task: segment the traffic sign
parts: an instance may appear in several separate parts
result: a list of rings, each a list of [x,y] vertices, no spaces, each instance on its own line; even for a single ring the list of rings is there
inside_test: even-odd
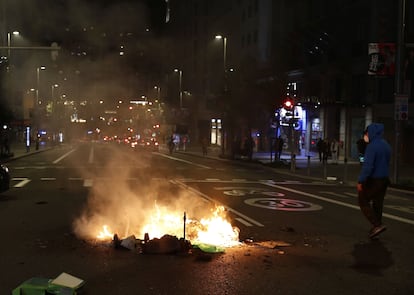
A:
[[[395,120],[408,120],[408,95],[395,94],[395,112],[394,116]]]

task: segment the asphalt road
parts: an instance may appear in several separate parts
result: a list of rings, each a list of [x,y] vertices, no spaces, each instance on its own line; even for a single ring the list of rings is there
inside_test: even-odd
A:
[[[370,241],[367,237],[369,226],[359,211],[354,187],[333,182],[327,183],[280,173],[260,165],[196,157],[182,153],[148,152],[135,152],[122,146],[104,145],[95,143],[60,147],[8,163],[12,176],[12,188],[0,196],[0,232],[2,239],[0,246],[2,274],[0,278],[0,294],[10,294],[12,289],[32,277],[54,278],[64,271],[87,281],[80,294],[339,294],[413,294],[414,259],[411,252],[414,247],[414,196],[412,192],[390,190],[386,196],[384,221],[389,228],[378,240]],[[117,250],[108,242],[103,242],[89,237],[97,224],[123,222],[127,220],[129,232],[145,220],[155,207],[181,213],[185,211],[189,218],[198,216],[213,208],[216,203],[226,207],[230,223],[240,229],[240,245],[226,249],[224,253],[208,254],[195,249],[186,254],[143,254],[136,250]]]

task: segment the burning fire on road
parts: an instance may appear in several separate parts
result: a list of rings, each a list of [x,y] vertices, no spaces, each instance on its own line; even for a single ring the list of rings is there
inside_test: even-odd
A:
[[[165,235],[172,235],[188,239],[193,244],[208,244],[223,247],[231,247],[239,244],[239,228],[233,227],[227,219],[224,206],[217,206],[212,210],[211,215],[198,220],[186,218],[186,212],[183,216],[178,212],[168,212],[168,208],[162,208],[155,206],[154,211],[150,213],[149,223],[142,225],[137,231],[132,233],[134,236],[143,237],[147,234],[154,238],[160,238]],[[112,230],[109,226],[104,224],[95,237],[99,240],[110,240],[117,234],[117,230]],[[126,236],[122,236],[119,238],[126,238]]]
[[[129,181],[130,177],[128,169],[118,170],[115,174],[109,165],[99,172],[106,177],[101,177],[102,181],[94,183],[82,212],[73,222],[74,233],[80,238],[89,241],[107,241],[113,240],[115,235],[121,239],[132,236],[142,238],[146,235],[153,239],[168,235],[183,238],[193,244],[206,244],[224,247],[230,247],[239,244],[239,229],[231,225],[227,216],[227,212],[223,206],[215,206],[203,199],[186,190],[180,190],[171,182],[163,180],[149,180],[143,177],[132,185]]]

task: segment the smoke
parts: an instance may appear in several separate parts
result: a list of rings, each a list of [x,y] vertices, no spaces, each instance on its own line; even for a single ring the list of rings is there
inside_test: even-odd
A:
[[[189,220],[202,218],[211,212],[203,199],[195,197],[194,194],[179,189],[165,178],[151,179],[151,157],[145,154],[126,154],[116,147],[109,147],[111,156],[105,166],[98,172],[84,208],[80,215],[73,221],[73,229],[77,237],[88,240],[94,240],[105,224],[112,233],[116,233],[121,237],[134,235],[138,238],[143,238],[145,233],[149,233],[151,238],[160,237],[165,234],[175,235],[179,237],[183,237],[183,223],[184,211]],[[136,167],[147,170],[146,175],[138,173]],[[87,171],[83,171],[85,179],[91,176]]]

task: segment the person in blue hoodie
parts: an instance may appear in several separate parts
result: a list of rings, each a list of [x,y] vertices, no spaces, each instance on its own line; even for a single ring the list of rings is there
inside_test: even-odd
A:
[[[360,174],[359,174],[357,187],[358,193],[358,200],[361,211],[372,225],[372,228],[369,233],[369,237],[373,238],[386,230],[386,226],[382,222],[383,203],[387,188],[390,182],[389,179],[389,169],[391,153],[391,146],[383,139],[384,125],[380,123],[372,123],[367,128],[364,135],[364,140],[367,144],[364,156],[364,160]]]

